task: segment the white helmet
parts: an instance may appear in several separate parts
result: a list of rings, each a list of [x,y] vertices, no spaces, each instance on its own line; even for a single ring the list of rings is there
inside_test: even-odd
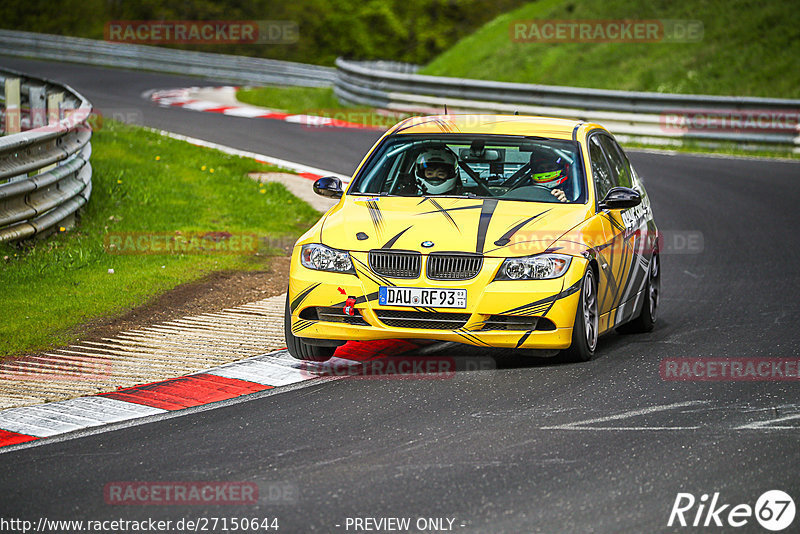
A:
[[[423,193],[428,194],[441,194],[446,193],[452,190],[456,187],[458,180],[456,171],[457,163],[456,157],[449,149],[443,148],[432,148],[424,151],[419,155],[416,161],[416,173],[424,189]]]

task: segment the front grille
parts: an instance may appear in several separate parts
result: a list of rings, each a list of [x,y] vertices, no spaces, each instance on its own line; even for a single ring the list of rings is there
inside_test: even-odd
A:
[[[300,314],[300,318],[330,322],[344,323],[352,325],[369,326],[363,318],[358,310],[355,310],[355,314],[352,316],[345,314],[342,307],[311,307],[303,310]]]
[[[375,312],[379,320],[388,326],[402,328],[413,328],[437,330],[454,330],[463,327],[471,315],[467,313],[453,313],[431,312],[403,311],[377,309]]]
[[[395,278],[406,278],[410,279],[419,277],[421,269],[421,254],[417,252],[378,250],[369,251],[369,265],[373,272],[380,275]]]
[[[428,257],[426,264],[426,274],[429,279],[438,280],[465,280],[473,278],[480,272],[484,258],[480,255],[463,253],[432,253]]]

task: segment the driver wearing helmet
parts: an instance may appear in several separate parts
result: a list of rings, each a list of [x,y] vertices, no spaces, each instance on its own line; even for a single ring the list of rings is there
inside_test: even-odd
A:
[[[533,184],[547,188],[560,202],[568,202],[567,196],[564,190],[568,185],[567,181],[569,178],[569,163],[555,151],[547,147],[537,146],[532,152],[530,159],[530,163],[532,172],[531,177]]]
[[[457,158],[448,148],[431,148],[420,153],[415,164],[418,185],[424,195],[433,195],[456,194],[462,185],[457,174]]]

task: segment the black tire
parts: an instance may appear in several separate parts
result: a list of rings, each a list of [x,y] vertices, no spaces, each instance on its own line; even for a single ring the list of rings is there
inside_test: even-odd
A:
[[[562,354],[566,360],[576,362],[585,362],[591,360],[594,355],[597,344],[599,315],[598,311],[597,288],[596,278],[592,266],[587,266],[581,285],[572,336],[572,342],[569,348],[564,350]]]
[[[648,272],[648,278],[644,289],[645,293],[645,299],[642,304],[642,308],[638,315],[629,322],[618,327],[617,331],[624,334],[635,333],[644,333],[651,332],[654,328],[657,317],[657,311],[660,294],[660,262],[659,257],[656,253],[651,260]]]
[[[285,319],[284,323],[285,329],[285,338],[289,354],[297,359],[308,361],[320,362],[324,362],[330,359],[334,354],[336,347],[321,346],[311,345],[304,342],[293,334],[291,330],[291,315],[287,292],[287,298],[285,310]]]

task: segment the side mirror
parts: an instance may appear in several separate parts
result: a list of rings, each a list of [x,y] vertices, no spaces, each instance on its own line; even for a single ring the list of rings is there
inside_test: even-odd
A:
[[[329,176],[320,178],[313,183],[313,189],[315,193],[321,196],[331,198],[341,198],[343,195],[342,181],[338,178]]]
[[[640,193],[628,187],[615,187],[610,189],[604,199],[600,202],[598,207],[601,209],[612,209],[610,210],[631,208],[640,204],[642,200]]]

